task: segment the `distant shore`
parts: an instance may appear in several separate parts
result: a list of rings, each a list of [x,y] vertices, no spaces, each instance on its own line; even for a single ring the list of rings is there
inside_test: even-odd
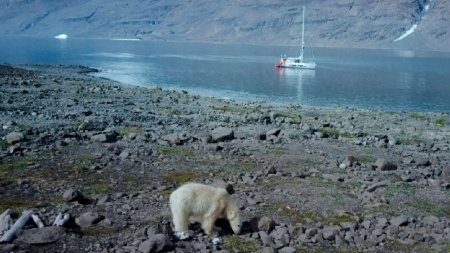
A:
[[[25,250],[33,252],[87,251],[94,252],[149,252],[149,245],[164,244],[167,252],[305,252],[318,251],[447,252],[450,244],[450,119],[449,113],[389,112],[338,107],[334,108],[305,107],[293,105],[269,105],[257,102],[243,102],[191,95],[186,92],[133,86],[89,75],[97,70],[82,66],[44,65],[0,65],[0,213],[11,208],[15,220],[24,209],[35,209],[47,227],[51,225],[58,213],[69,213],[73,218],[63,229],[48,227],[46,231],[57,232],[57,237],[50,240],[41,236],[44,230],[26,226],[25,233],[10,243],[0,245],[0,251]],[[244,234],[231,237],[225,226],[221,231],[222,245],[214,245],[201,232],[198,226],[191,226],[195,236],[189,241],[177,241],[172,238],[168,196],[177,187],[187,181],[232,184],[235,192],[232,196],[240,206],[244,222]]]

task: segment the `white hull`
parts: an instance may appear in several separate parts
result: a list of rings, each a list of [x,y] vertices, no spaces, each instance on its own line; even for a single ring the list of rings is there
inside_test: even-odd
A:
[[[306,69],[315,69],[316,65],[316,63],[314,62],[304,62],[299,58],[287,58],[284,64],[279,65],[279,67],[285,68],[289,68]]]

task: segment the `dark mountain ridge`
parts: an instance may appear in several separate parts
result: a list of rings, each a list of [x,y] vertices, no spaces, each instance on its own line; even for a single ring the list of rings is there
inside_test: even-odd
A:
[[[321,0],[289,1],[283,0],[218,0],[214,1],[200,0],[130,0],[126,1],[112,0],[107,1],[91,0],[0,0],[0,35],[20,35],[42,37],[52,37],[63,32],[71,37],[108,38],[136,38],[152,40],[191,41],[199,41],[221,43],[257,44],[268,45],[296,45],[300,42],[302,6],[306,5],[306,34],[305,39],[308,45],[319,47],[331,47],[404,48],[431,50],[450,51],[450,36],[449,29],[450,0],[399,0],[395,1],[385,0],[340,0]],[[397,42],[393,42],[414,25],[418,26],[412,34]]]

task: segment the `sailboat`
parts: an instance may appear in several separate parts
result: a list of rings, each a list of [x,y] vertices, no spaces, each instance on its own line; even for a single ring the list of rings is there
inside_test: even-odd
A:
[[[304,36],[305,16],[305,6],[303,6],[303,18],[302,27],[301,46],[300,55],[297,57],[289,57],[287,58],[282,56],[280,60],[280,63],[275,65],[276,67],[281,68],[287,68],[308,69],[315,69],[317,63],[313,62],[305,62],[304,59]]]

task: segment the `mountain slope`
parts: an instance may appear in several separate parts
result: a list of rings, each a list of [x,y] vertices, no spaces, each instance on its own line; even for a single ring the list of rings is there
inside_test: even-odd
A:
[[[301,6],[305,5],[307,9],[306,18],[306,40],[309,45],[332,47],[368,47],[372,48],[409,47],[431,50],[450,50],[449,16],[450,12],[450,0],[377,0],[373,1],[369,0],[313,0],[297,1],[275,0],[217,0],[213,1],[203,0],[132,0],[125,1],[115,0],[104,1],[94,0],[0,0],[0,35],[22,35],[47,37],[66,32],[71,37],[136,38],[187,41],[203,41],[227,43],[263,44],[282,45],[295,45],[299,43],[301,28]],[[414,33],[398,43],[392,42],[417,22],[418,28]]]

